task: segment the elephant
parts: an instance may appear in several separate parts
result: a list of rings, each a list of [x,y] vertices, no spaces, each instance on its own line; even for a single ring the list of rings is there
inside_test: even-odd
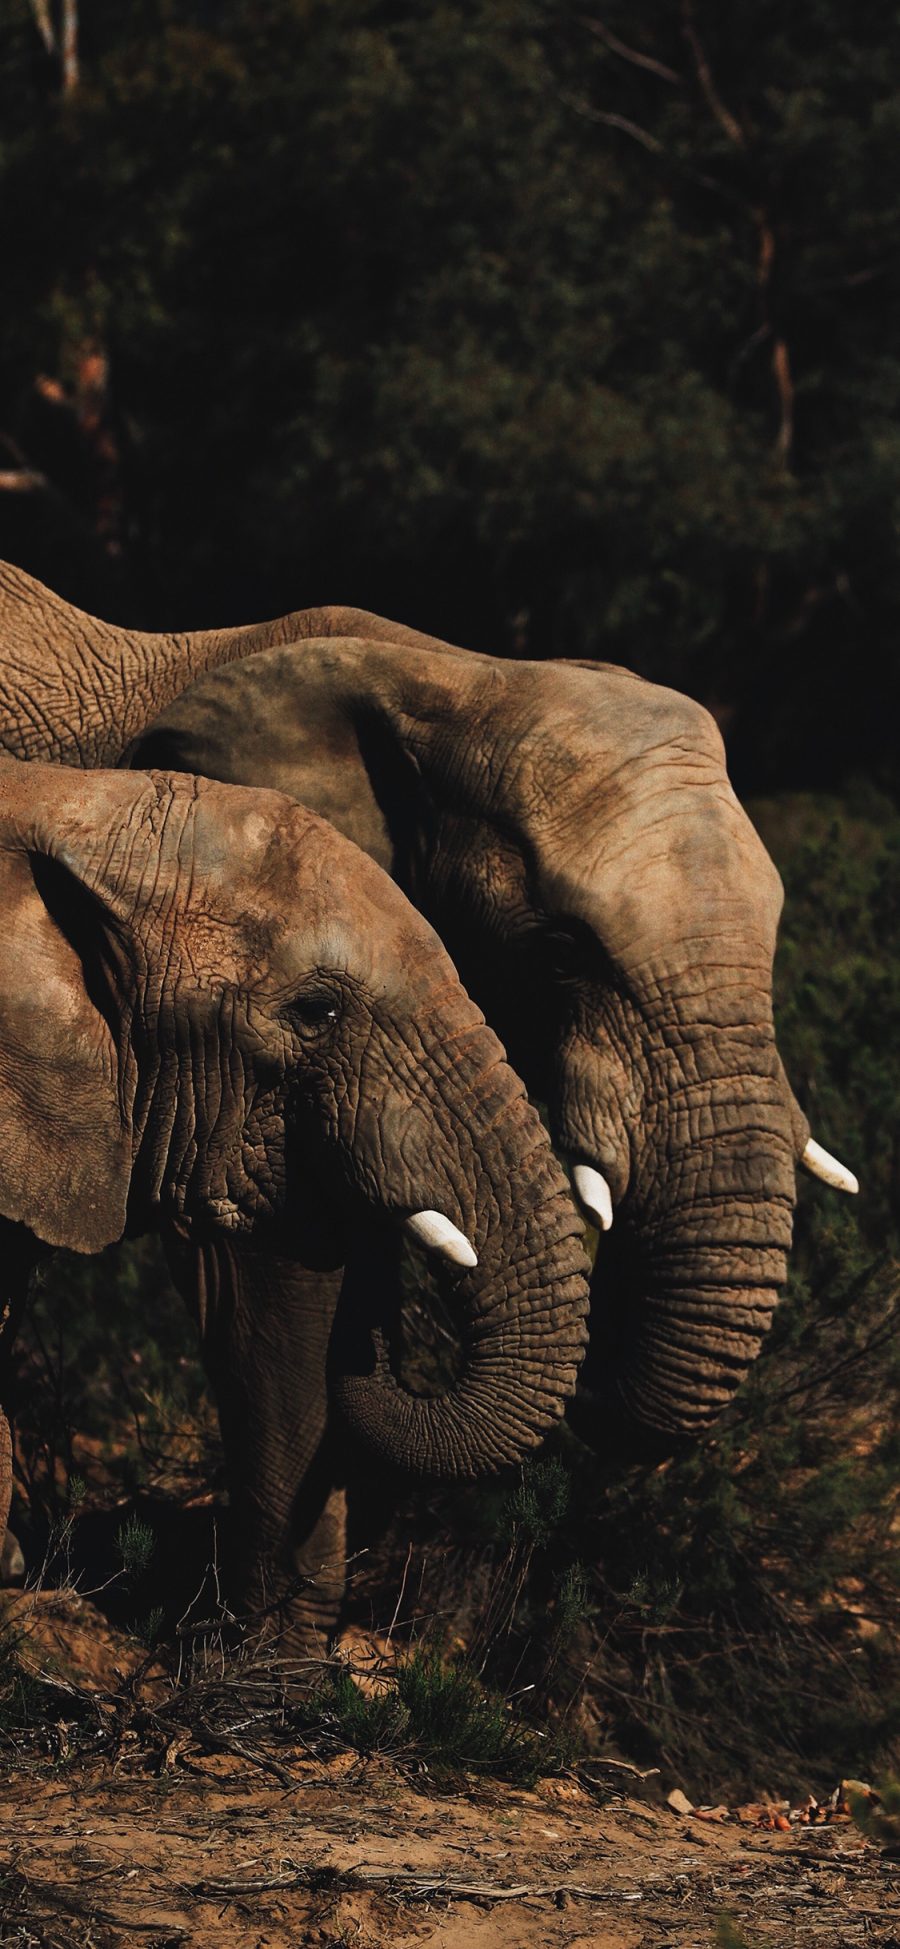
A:
[[[858,1189],[855,1177],[813,1141],[777,1053],[772,1014],[772,965],[783,895],[780,878],[729,784],[722,740],[711,715],[687,697],[606,663],[505,661],[455,648],[361,611],[320,608],[280,620],[292,639],[207,675],[174,699],[133,748],[134,763],[167,763],[232,782],[267,782],[313,805],[386,867],[435,926],[548,1119],[555,1147],[569,1161],[577,1196],[602,1235],[593,1281],[591,1380],[572,1419],[593,1444],[609,1455],[659,1456],[710,1428],[733,1396],[770,1326],[791,1240],[797,1161],[845,1191]]]
[[[155,636],[126,632],[82,615],[16,569],[0,570],[0,744],[21,756],[47,751],[65,762],[167,763],[236,783],[274,785],[314,807],[388,870],[435,925],[535,1094],[546,1103],[556,1148],[570,1160],[576,1193],[602,1233],[591,1344],[599,1383],[579,1426],[611,1449],[652,1453],[713,1424],[758,1350],[772,1315],[790,1241],[795,1160],[844,1190],[857,1189],[854,1176],[813,1141],[778,1060],[772,1020],[770,972],[782,895],[777,874],[731,790],[717,726],[692,700],[605,663],[528,663],[475,654],[357,609],[313,608],[238,630]]]
[[[159,1229],[197,1316],[204,1357],[218,1401],[232,1510],[234,1575],[241,1604],[294,1646],[334,1622],[342,1584],[340,1445],[328,1399],[334,1394],[349,1424],[388,1461],[445,1475],[491,1470],[521,1457],[561,1415],[584,1351],[587,1286],[580,1226],[541,1121],[434,932],[385,873],[316,814],[281,794],[156,771],[92,771],[0,760],[0,875],[5,921],[0,943],[0,1213],[9,1335],[29,1266],[55,1246],[92,1254],[124,1235]],[[462,1327],[462,1371],[432,1398],[408,1392],[391,1367],[391,1296],[398,1239],[428,1251],[446,1280]],[[8,1430],[0,1420],[0,1532],[8,1512],[10,1465]]]
[[[292,639],[292,617],[239,629],[187,632],[147,633],[108,624],[79,610],[12,563],[0,562],[0,751],[21,759],[40,759],[86,768],[117,765],[123,750],[170,701],[206,671]]]

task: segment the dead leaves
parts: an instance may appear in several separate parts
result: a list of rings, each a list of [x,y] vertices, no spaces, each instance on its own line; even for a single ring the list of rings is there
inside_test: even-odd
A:
[[[730,1808],[726,1804],[695,1806],[678,1787],[667,1795],[666,1804],[675,1815],[697,1821],[715,1823],[734,1823],[771,1832],[790,1833],[797,1827],[831,1825],[852,1820],[851,1801],[854,1795],[862,1795],[875,1804],[879,1797],[873,1788],[859,1781],[843,1780],[826,1800],[818,1802],[812,1794],[797,1806],[786,1800],[750,1802]]]

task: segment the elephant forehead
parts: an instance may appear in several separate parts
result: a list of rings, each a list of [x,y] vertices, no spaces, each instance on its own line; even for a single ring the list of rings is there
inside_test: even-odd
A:
[[[288,983],[313,967],[331,967],[352,974],[376,993],[427,991],[438,981],[456,980],[455,971],[437,935],[384,870],[324,820],[285,800],[286,814],[270,837],[257,870],[242,873],[243,914],[268,933],[272,977]]]
[[[211,874],[226,872],[241,883],[265,877],[279,856],[304,860],[310,852],[315,828],[323,823],[304,807],[267,788],[224,784],[205,778],[190,778],[196,797],[191,833],[195,864],[201,872]]]
[[[655,943],[670,945],[687,936],[731,931],[768,953],[773,946],[782,897],[780,878],[725,780],[705,793],[659,787],[655,793],[646,789],[638,802],[598,810],[592,819],[588,803],[571,826],[559,827],[535,849],[540,897],[546,912],[573,916],[592,928],[611,947],[624,943],[652,954]]]
[[[696,893],[704,885],[714,886],[746,868],[748,849],[747,822],[732,793],[723,766],[712,767],[705,754],[685,753],[677,740],[623,754],[571,722],[537,727],[494,755],[490,788],[490,852],[511,848],[521,858],[542,906],[579,913],[605,889],[619,898],[625,890],[683,883]],[[477,870],[479,848],[467,852],[467,872]]]
[[[386,873],[321,817],[281,793],[191,778],[196,795],[182,858],[181,899],[165,910],[180,944],[182,965],[212,983],[250,985],[258,995],[284,996],[313,971],[330,969],[355,977],[374,995],[423,990],[454,972],[435,934]]]
[[[721,739],[709,715],[689,699],[628,677],[619,684],[620,673],[612,672],[601,687],[597,673],[519,665],[516,681],[501,701],[492,692],[490,707],[474,728],[469,757],[459,761],[464,773],[481,758],[487,800],[498,818],[510,821],[526,837],[588,824],[590,830],[628,811],[640,817],[642,803],[661,788],[676,792],[726,779]]]
[[[274,938],[292,937],[299,927],[310,936],[326,931],[335,914],[357,913],[361,926],[367,923],[382,880],[391,884],[354,844],[342,837],[328,822],[286,795],[268,789],[233,786],[197,779],[201,794],[191,825],[191,865],[199,898],[214,888],[219,911],[233,922],[244,918],[268,925]]]
[[[314,911],[289,916],[272,945],[269,967],[274,983],[288,988],[311,970],[335,970],[361,984],[372,999],[413,1009],[440,988],[459,987],[458,977],[438,937],[413,909],[398,914],[389,898],[383,905],[360,897],[357,889],[351,903],[342,903],[334,896]]]

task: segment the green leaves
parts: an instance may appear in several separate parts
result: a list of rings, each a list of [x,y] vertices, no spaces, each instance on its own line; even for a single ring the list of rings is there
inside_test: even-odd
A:
[[[868,689],[896,664],[898,443],[891,430],[900,372],[890,313],[898,220],[894,23],[817,6],[731,9],[656,7],[636,19],[618,0],[596,21],[546,0],[385,8],[375,0],[227,0],[213,11],[187,0],[123,10],[99,5],[85,24],[81,86],[63,108],[41,72],[25,0],[0,27],[0,85],[11,106],[0,156],[0,245],[17,302],[0,320],[0,421],[27,454],[39,445],[31,387],[43,371],[76,393],[80,348],[91,335],[108,350],[131,573],[148,594],[148,621],[224,621],[326,599],[358,601],[478,647],[604,656],[693,691],[726,715],[738,767],[758,778],[879,749],[894,760]],[[36,456],[67,494],[71,483],[47,445]]]

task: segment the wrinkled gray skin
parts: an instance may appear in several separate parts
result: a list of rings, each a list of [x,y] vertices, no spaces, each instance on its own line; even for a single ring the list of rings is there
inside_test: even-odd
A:
[[[312,803],[386,865],[434,924],[533,1091],[547,1103],[553,1141],[572,1161],[593,1165],[609,1182],[617,1217],[595,1274],[594,1398],[583,1399],[577,1425],[603,1447],[653,1455],[712,1425],[759,1350],[784,1279],[795,1195],[794,1166],[809,1133],[777,1058],[772,1015],[772,963],[782,894],[779,877],[729,786],[720,736],[709,715],[689,699],[611,667],[511,663],[459,652],[355,612],[314,611],[287,619],[298,640],[206,678],[172,704],[137,749],[137,762],[164,761],[230,780],[268,780]]]
[[[46,1246],[94,1252],[128,1232],[161,1229],[198,1317],[205,1359],[218,1396],[233,1511],[239,1597],[299,1635],[332,1622],[343,1579],[341,1504],[327,1410],[329,1374],[353,1424],[388,1459],[448,1475],[493,1468],[526,1452],[563,1410],[583,1349],[587,1293],[577,1219],[540,1122],[433,931],[382,872],[313,813],[281,795],[159,773],[91,772],[4,761],[0,775],[0,1218],[7,1291]],[[410,1212],[440,1210],[474,1243],[479,1267],[453,1279],[465,1350],[463,1372],[439,1398],[412,1397],[393,1376],[381,1330],[397,1239]],[[0,1529],[9,1508],[9,1435],[0,1415]],[[297,1573],[317,1581],[296,1593]]]
[[[182,637],[137,637],[81,617],[17,571],[0,573],[0,622],[7,666],[23,673],[67,763],[111,758],[129,737],[140,762],[167,762],[225,779],[273,784],[313,805],[390,870],[433,921],[533,1089],[548,1103],[553,1140],[571,1159],[598,1167],[612,1186],[616,1223],[599,1259],[593,1340],[605,1356],[595,1415],[584,1430],[609,1444],[654,1448],[711,1424],[754,1358],[771,1317],[790,1239],[794,1167],[809,1132],[779,1064],[772,1027],[771,968],[781,891],[776,873],[731,791],[714,722],[690,700],[609,666],[513,663],[469,654],[357,610],[302,611],[250,629]],[[26,751],[35,723],[21,720],[13,694],[1,715]],[[141,744],[154,696],[170,703]]]
[[[86,615],[14,565],[0,561],[0,749],[19,759],[38,759],[86,768],[117,764],[123,750],[173,697],[206,671],[282,641],[281,621],[235,630],[158,635],[126,630]]]

